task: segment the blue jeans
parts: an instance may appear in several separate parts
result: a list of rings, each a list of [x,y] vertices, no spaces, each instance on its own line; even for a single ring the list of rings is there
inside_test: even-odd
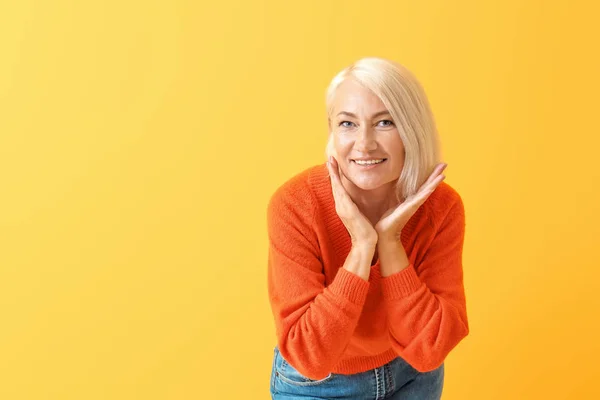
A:
[[[275,346],[270,385],[271,399],[276,400],[292,400],[296,399],[311,400],[334,399],[361,399],[368,400],[391,399],[414,400],[437,400],[441,399],[444,377],[444,363],[435,370],[423,373],[416,370],[399,356],[383,366],[360,373],[352,374],[343,374],[331,373],[323,379],[315,380],[303,376],[282,357],[277,346]]]

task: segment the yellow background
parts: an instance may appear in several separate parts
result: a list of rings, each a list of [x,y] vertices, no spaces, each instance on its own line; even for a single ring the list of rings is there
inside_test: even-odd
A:
[[[468,214],[464,266],[471,334],[448,356],[444,399],[600,399],[598,382],[600,265],[600,197],[598,100],[600,84],[598,5],[592,1],[309,1],[305,2],[259,1],[146,1],[6,0],[0,4],[0,399],[267,399],[275,335],[266,290],[266,204],[272,192],[295,173],[322,161],[326,137],[324,90],[335,73],[361,56],[380,56],[395,59],[413,70],[428,92],[440,131],[448,182],[461,193]]]

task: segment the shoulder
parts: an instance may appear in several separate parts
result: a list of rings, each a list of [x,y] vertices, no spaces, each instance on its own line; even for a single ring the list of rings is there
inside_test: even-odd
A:
[[[446,182],[442,181],[426,201],[425,203],[431,223],[435,228],[439,228],[444,222],[450,219],[460,219],[464,224],[464,204],[462,198],[456,189]]]
[[[271,195],[268,204],[268,210],[269,214],[277,211],[292,212],[306,217],[311,218],[314,212],[315,205],[314,184],[315,179],[319,179],[320,175],[326,170],[323,165],[313,165],[295,174],[279,185]]]

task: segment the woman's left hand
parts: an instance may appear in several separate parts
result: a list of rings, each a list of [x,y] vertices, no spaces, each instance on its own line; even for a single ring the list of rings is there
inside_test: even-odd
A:
[[[440,183],[444,180],[445,176],[441,172],[448,166],[444,162],[437,165],[432,173],[424,184],[419,189],[416,193],[408,197],[400,205],[390,208],[375,225],[375,229],[378,235],[378,244],[382,242],[395,242],[399,240],[400,234],[404,226]]]

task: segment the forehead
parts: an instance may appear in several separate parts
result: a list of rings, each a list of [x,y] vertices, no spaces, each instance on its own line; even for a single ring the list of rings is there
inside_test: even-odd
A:
[[[373,92],[352,79],[347,79],[338,86],[333,99],[333,105],[334,115],[341,111],[345,111],[357,114],[360,113],[370,113],[373,111],[385,110],[385,106],[381,100]]]

